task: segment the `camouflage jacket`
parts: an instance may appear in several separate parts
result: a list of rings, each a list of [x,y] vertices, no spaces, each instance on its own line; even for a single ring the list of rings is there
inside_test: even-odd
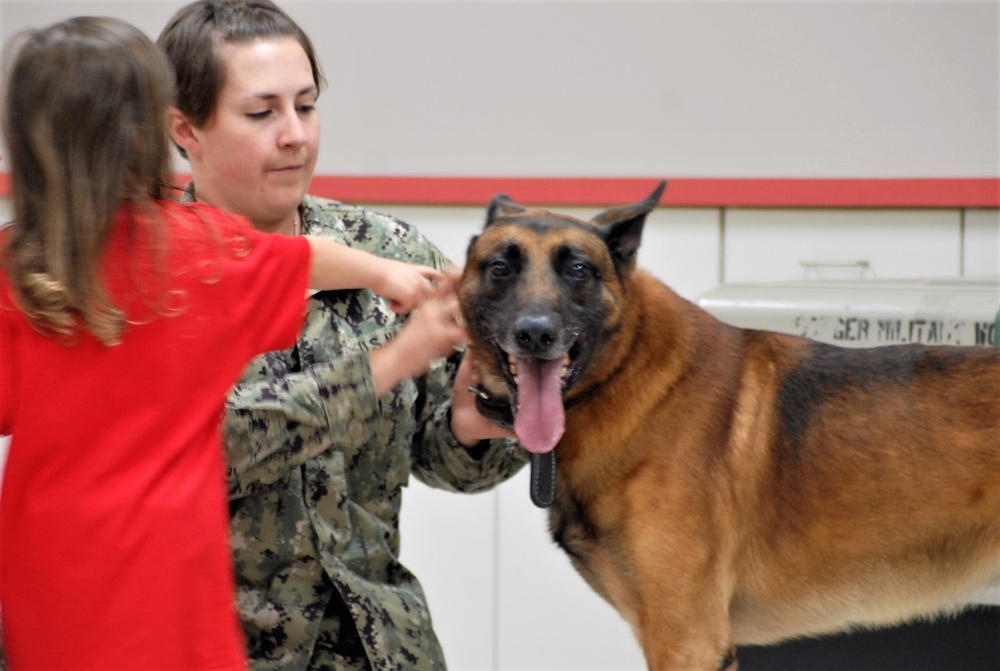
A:
[[[308,301],[306,322],[295,349],[267,354],[252,361],[228,399],[224,428],[228,459],[232,541],[237,576],[238,604],[255,669],[365,668],[364,655],[372,669],[442,670],[446,662],[433,630],[426,599],[418,580],[399,561],[399,515],[404,489],[411,474],[430,486],[471,493],[490,488],[517,472],[526,463],[525,452],[510,441],[492,441],[484,453],[473,456],[456,442],[450,430],[450,401],[458,356],[440,362],[421,378],[409,380],[376,399],[366,351],[385,343],[399,330],[404,318],[389,310],[385,301],[369,290],[318,293]],[[307,196],[302,205],[304,233],[329,237],[382,256],[439,267],[447,261],[417,230],[398,220],[349,205]],[[349,646],[355,640],[355,652],[324,652]]]

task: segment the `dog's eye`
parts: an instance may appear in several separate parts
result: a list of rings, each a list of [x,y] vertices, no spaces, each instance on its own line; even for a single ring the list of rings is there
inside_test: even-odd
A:
[[[576,280],[583,280],[591,277],[590,267],[586,264],[581,262],[572,264],[568,269],[567,273],[570,278]]]
[[[490,275],[495,278],[500,278],[507,277],[510,273],[510,269],[507,263],[501,260],[495,260],[489,264],[488,269]]]

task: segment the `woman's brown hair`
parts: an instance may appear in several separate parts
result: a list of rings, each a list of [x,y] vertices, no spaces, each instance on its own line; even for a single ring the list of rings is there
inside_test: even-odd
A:
[[[3,131],[10,165],[14,221],[5,233],[2,262],[12,285],[17,305],[41,331],[70,338],[82,327],[109,346],[121,340],[127,316],[116,306],[100,280],[100,262],[116,217],[123,204],[133,203],[141,208],[169,194],[171,173],[171,154],[165,114],[174,97],[173,72],[161,51],[138,29],[122,20],[100,17],[76,17],[42,29],[23,32],[12,41],[4,58],[8,66],[5,79]],[[147,241],[158,241],[162,228],[150,217],[137,217],[136,226],[147,225],[141,236]]]

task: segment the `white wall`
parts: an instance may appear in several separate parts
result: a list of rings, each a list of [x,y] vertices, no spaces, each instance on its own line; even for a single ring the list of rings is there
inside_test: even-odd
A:
[[[281,4],[311,32],[330,83],[319,104],[325,135],[319,174],[740,177],[984,177],[1000,172],[998,4],[994,2],[930,1],[901,2],[820,0],[704,2],[677,0],[534,0],[451,0],[287,0]],[[124,16],[155,36],[181,1],[1,0],[3,35],[80,12]]]

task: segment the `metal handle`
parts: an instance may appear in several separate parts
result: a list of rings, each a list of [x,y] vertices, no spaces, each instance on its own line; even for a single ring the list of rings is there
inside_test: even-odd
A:
[[[862,268],[866,269],[870,267],[870,262],[866,260],[846,261],[837,262],[835,261],[803,261],[799,262],[801,267],[808,268],[836,267],[841,268]]]

